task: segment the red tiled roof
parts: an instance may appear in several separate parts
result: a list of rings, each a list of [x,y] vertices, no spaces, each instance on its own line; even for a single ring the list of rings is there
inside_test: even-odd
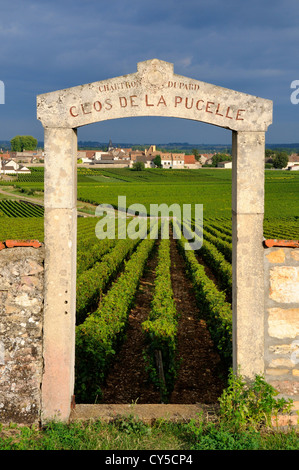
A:
[[[195,164],[196,162],[194,155],[185,155],[184,160],[186,165],[187,164]]]
[[[3,153],[5,154],[0,154],[0,158],[7,160],[7,159],[10,160],[11,158],[10,154],[8,153]]]
[[[291,154],[293,155],[290,155],[288,161],[291,162],[299,162],[299,155],[295,154]]]

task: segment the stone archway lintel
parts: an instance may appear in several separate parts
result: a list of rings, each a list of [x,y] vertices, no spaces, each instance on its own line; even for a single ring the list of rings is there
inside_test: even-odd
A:
[[[237,131],[265,131],[272,122],[272,101],[179,75],[173,73],[173,64],[156,59],[137,63],[137,72],[130,74],[39,95],[37,99],[37,117],[42,123],[44,127],[57,127],[76,128],[89,124],[101,121],[126,117],[159,116],[174,117],[199,121]]]

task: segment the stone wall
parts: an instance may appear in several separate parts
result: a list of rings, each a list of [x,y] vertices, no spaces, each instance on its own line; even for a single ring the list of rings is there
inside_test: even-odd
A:
[[[43,291],[44,283],[43,279],[44,273],[44,247],[35,242],[24,243],[8,241],[0,244],[0,423],[6,424],[10,422],[26,424],[36,424],[40,421],[41,399],[41,387],[43,362],[42,355],[43,309],[44,296]]]
[[[292,399],[294,403],[294,409],[299,409],[299,242],[266,241],[265,258],[265,369],[265,379],[274,386],[281,396]]]

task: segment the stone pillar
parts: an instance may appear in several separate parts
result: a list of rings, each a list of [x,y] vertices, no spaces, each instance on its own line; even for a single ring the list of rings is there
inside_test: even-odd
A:
[[[264,282],[263,239],[264,195],[264,171],[265,137],[264,132],[239,132],[233,131],[232,143],[233,157],[232,184],[232,215],[233,249],[232,261],[233,273],[233,366],[235,373],[239,370],[242,375],[250,379],[254,378],[255,374],[264,374]]]
[[[57,128],[45,128],[45,191],[44,195],[45,211],[45,283],[44,328],[44,372],[42,384],[42,422],[54,419],[65,421],[69,418],[74,385],[75,333],[76,289],[76,257],[77,211],[76,207],[77,195],[77,178],[76,174],[77,152],[77,133],[75,129]]]

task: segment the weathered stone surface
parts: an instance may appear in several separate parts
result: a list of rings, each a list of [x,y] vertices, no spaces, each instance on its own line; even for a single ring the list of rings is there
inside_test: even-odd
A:
[[[269,349],[270,352],[276,355],[286,355],[290,357],[294,354],[298,354],[299,356],[299,340],[298,342],[294,342],[287,344],[275,344],[270,346]]]
[[[278,428],[282,428],[286,427],[288,428],[291,426],[297,426],[299,421],[298,415],[280,415],[276,416],[273,416],[271,420],[273,426]],[[293,410],[295,410],[294,406],[293,405]]]
[[[4,276],[5,282],[1,282],[0,289],[0,329],[1,333],[0,350],[0,422],[4,423],[11,422],[26,424],[39,423],[41,406],[41,389],[43,363],[42,354],[43,302],[44,248],[17,247],[0,250],[0,277]]]
[[[270,298],[276,302],[289,303],[299,303],[299,267],[295,266],[274,266],[270,271]]]
[[[285,380],[275,380],[277,381],[272,381],[270,382],[273,387],[280,393],[286,395],[290,397],[295,396],[299,394],[299,381]]]
[[[270,263],[281,263],[285,261],[285,253],[283,249],[280,249],[273,251],[266,255]]]
[[[272,368],[277,367],[285,367],[292,368],[294,367],[294,363],[292,361],[290,357],[288,358],[276,358],[271,361],[268,366],[268,367]]]
[[[288,338],[296,338],[299,334],[299,308],[284,309],[282,308],[269,308],[268,311],[268,332],[270,336],[281,339]]]
[[[291,251],[291,256],[294,260],[299,261],[299,250],[297,249],[295,249]]]
[[[267,368],[266,370],[266,374],[272,376],[276,376],[285,375],[289,373],[289,369],[270,368]]]
[[[243,374],[249,378],[264,372],[264,274],[262,238],[263,214],[237,214],[233,212],[233,257],[232,261],[233,271],[233,283],[235,287],[233,290],[233,341],[234,367],[236,371],[240,367]]]
[[[136,116],[157,116],[176,117],[206,122],[229,129],[240,131],[266,131],[268,126],[272,123],[272,101],[260,98],[175,74],[173,70],[173,64],[159,60],[155,59],[138,63],[136,73],[78,86],[37,96],[37,116],[41,121],[44,127],[55,127],[74,128],[99,121]]]
[[[233,164],[232,169],[232,210],[238,214],[264,214],[264,171],[263,158],[265,146],[265,132],[244,132],[233,132],[232,141]],[[251,231],[247,238],[247,242],[250,243]]]
[[[45,293],[44,306],[45,310],[44,321],[44,371],[42,388],[43,414],[42,419],[46,421],[58,416],[63,420],[69,415],[74,383],[75,337],[76,289],[76,259],[77,213],[76,209],[50,208],[46,214],[45,237],[46,256],[45,261]],[[62,238],[57,239],[58,232],[65,234]]]
[[[174,422],[185,422],[191,419],[197,419],[201,413],[211,417],[215,416],[216,409],[212,406],[201,404],[188,404],[186,405],[176,404],[102,404],[78,404],[72,411],[70,417],[70,421],[91,421],[99,419],[104,422],[110,422],[119,416],[127,417],[132,416],[148,424],[153,424],[158,420],[162,419]]]
[[[66,208],[71,209],[76,207],[77,195],[77,160],[76,156],[77,152],[77,134],[75,130],[71,129],[61,129],[51,128],[45,130],[45,175],[44,184],[45,188],[44,197],[44,202],[46,210],[49,208],[53,209],[58,208]]]

